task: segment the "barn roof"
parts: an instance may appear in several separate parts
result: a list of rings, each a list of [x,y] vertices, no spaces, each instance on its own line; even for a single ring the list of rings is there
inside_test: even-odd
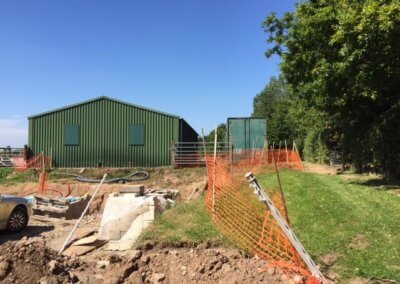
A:
[[[179,116],[164,112],[159,111],[149,108],[144,107],[139,105],[129,103],[105,96],[101,96],[96,98],[95,98],[78,103],[69,105],[44,112],[37,114],[29,116],[28,115],[28,119],[39,117],[45,115],[56,112],[71,108],[82,105],[90,103],[101,100],[107,100],[111,101],[125,105],[137,108],[144,110],[149,111],[171,117],[181,119],[181,117]]]

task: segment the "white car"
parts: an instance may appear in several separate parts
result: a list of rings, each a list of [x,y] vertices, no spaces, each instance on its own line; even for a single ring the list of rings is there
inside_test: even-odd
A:
[[[4,195],[0,194],[0,230],[6,229],[12,232],[18,232],[22,230],[28,225],[29,219],[32,214],[32,205],[27,199],[15,196],[8,195]]]

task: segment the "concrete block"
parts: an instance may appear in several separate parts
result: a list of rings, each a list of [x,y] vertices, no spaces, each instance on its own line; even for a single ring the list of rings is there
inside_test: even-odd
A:
[[[143,196],[144,194],[144,185],[122,185],[116,189],[116,193],[117,192],[121,194],[122,193],[133,193],[138,195],[136,196]]]

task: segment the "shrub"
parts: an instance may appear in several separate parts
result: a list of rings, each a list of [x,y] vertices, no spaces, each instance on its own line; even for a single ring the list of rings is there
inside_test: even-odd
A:
[[[3,167],[1,168],[0,169],[0,179],[4,179],[5,178],[13,172],[14,171],[10,168],[7,168]]]
[[[322,131],[311,130],[309,131],[308,131],[304,141],[304,147],[303,151],[304,157],[305,160],[311,162],[315,162],[323,164],[325,163],[329,163],[329,151],[326,146],[322,138]]]

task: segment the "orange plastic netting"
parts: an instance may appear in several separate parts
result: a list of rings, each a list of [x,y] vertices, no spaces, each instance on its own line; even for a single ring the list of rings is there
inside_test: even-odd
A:
[[[28,169],[33,168],[39,168],[41,169],[50,167],[52,159],[51,156],[45,156],[45,155],[41,153],[37,155],[26,161],[24,158],[14,158],[13,162],[13,166],[16,172],[22,172]]]
[[[251,190],[244,175],[251,171],[256,174],[264,173],[276,175],[275,165],[280,168],[304,169],[298,152],[286,150],[265,150],[249,151],[227,155],[207,156],[207,163],[209,182],[209,189],[206,196],[206,206],[212,217],[213,221],[220,231],[239,247],[267,261],[269,267],[277,267],[284,273],[291,277],[301,278],[304,283],[320,283],[317,279],[313,277],[291,243],[284,234],[267,208]],[[288,219],[285,203],[278,186],[274,188],[264,188],[282,215]]]

